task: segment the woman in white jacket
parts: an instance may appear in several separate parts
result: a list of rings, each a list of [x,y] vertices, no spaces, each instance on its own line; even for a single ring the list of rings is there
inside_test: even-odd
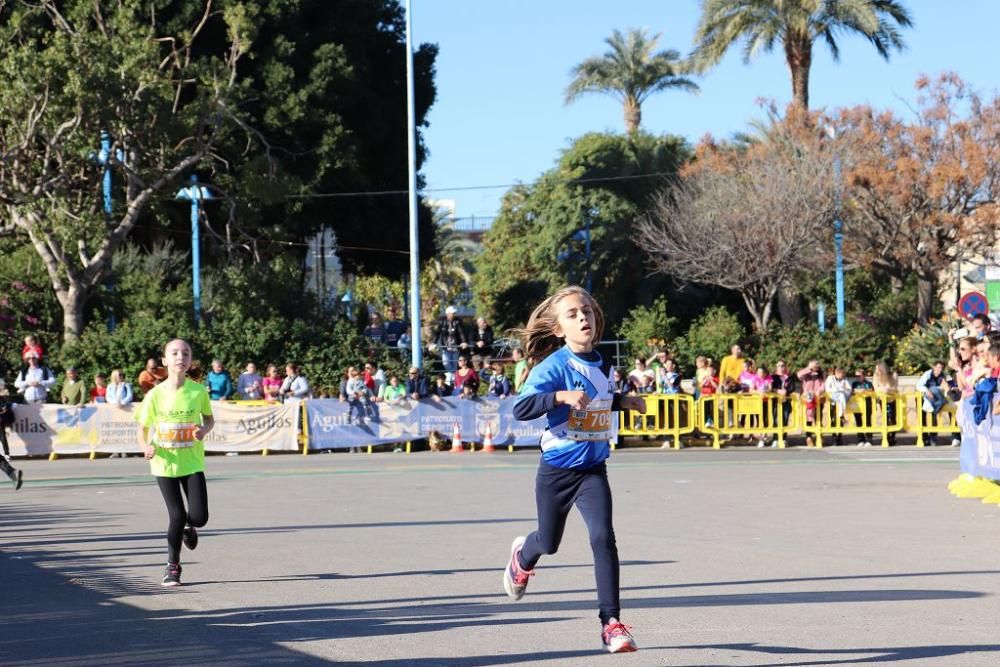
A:
[[[133,401],[134,395],[131,385],[124,378],[122,371],[119,369],[113,369],[110,374],[109,382],[106,389],[106,400],[108,404],[123,407],[130,405]]]

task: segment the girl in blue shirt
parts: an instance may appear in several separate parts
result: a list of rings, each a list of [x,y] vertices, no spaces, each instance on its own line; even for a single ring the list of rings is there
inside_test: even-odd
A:
[[[574,285],[561,289],[537,306],[520,334],[526,356],[536,362],[514,404],[514,417],[526,421],[545,415],[547,427],[541,439],[542,456],[536,479],[537,531],[515,538],[503,577],[504,589],[513,600],[522,598],[535,565],[542,555],[557,553],[568,514],[576,504],[587,526],[595,561],[599,611],[604,649],[613,653],[638,650],[627,626],[620,622],[619,581],[619,560],[612,522],[612,500],[605,461],[610,453],[609,440],[616,436],[616,409],[646,410],[643,398],[615,394],[611,368],[593,348],[603,332],[604,318],[600,308],[588,291]]]

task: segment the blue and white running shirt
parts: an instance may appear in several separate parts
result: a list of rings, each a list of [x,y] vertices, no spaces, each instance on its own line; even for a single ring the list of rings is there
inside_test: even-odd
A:
[[[545,414],[547,427],[541,438],[542,459],[550,465],[561,468],[589,468],[606,460],[610,452],[609,441],[617,435],[617,417],[613,411],[618,408],[610,368],[596,351],[579,356],[565,346],[551,354],[531,370],[514,406],[514,417],[525,422]],[[586,391],[591,403],[583,410],[572,410],[568,405],[555,405],[555,391]]]

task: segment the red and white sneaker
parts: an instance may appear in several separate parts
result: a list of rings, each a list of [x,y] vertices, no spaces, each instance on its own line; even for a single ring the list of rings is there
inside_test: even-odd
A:
[[[602,635],[602,644],[606,651],[610,653],[619,653],[634,652],[638,650],[638,646],[630,633],[630,627],[623,624],[616,620],[611,620],[613,621],[603,626]]]
[[[534,570],[529,571],[522,568],[519,563],[517,557],[526,539],[526,536],[519,536],[514,539],[511,548],[511,556],[506,567],[503,574],[503,585],[506,592],[509,597],[514,600],[518,600],[522,598],[526,590],[530,576],[534,576]]]

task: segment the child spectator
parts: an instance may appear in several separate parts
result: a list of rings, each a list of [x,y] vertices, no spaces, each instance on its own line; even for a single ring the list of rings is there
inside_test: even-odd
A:
[[[44,356],[44,350],[34,335],[27,335],[24,339],[24,344],[21,355],[23,361],[27,363],[29,354],[34,354],[38,359],[40,364]]]
[[[712,396],[720,390],[720,380],[715,367],[710,361],[706,360],[707,365],[705,373],[700,383],[699,389],[701,396]],[[707,399],[704,401],[705,419],[705,426],[711,428],[715,422],[713,421],[715,399]]]
[[[928,426],[928,421],[933,425],[938,425],[938,414],[947,402],[944,393],[948,377],[944,373],[945,364],[941,361],[936,361],[929,370],[922,375],[916,386],[917,390],[924,394],[921,419],[924,426]],[[932,433],[927,436],[927,443],[931,446],[936,446],[936,435]]]
[[[78,378],[78,373],[75,368],[71,367],[66,369],[66,379],[63,384],[60,398],[62,403],[66,405],[71,405],[80,406],[86,403],[89,395],[84,382]]]
[[[744,359],[742,365],[742,370],[737,379],[740,389],[744,393],[753,393],[757,382],[757,376],[755,370],[753,361],[750,359]]]
[[[638,375],[640,384],[635,387],[635,393],[642,395],[649,394],[653,394],[655,391],[655,381],[652,376],[645,374]]]
[[[511,393],[511,386],[510,382],[503,372],[503,367],[502,363],[498,361],[494,361],[492,367],[492,373],[489,380],[488,391],[489,395],[503,399],[507,398]]]
[[[399,382],[398,376],[394,374],[390,374],[388,382],[381,387],[379,395],[379,399],[391,403],[397,403],[406,398],[406,387]]]
[[[233,385],[230,377],[224,368],[222,362],[218,359],[214,359],[211,363],[211,369],[206,376],[204,384],[208,388],[210,400],[216,401],[228,399],[233,393]]]
[[[874,391],[886,396],[884,412],[882,416],[884,423],[889,427],[896,426],[896,399],[898,392],[898,380],[896,374],[890,371],[887,364],[881,361],[876,365],[872,381]],[[889,432],[887,436],[889,446],[895,445],[895,432]]]
[[[708,357],[698,355],[695,360],[694,394],[696,400],[701,397],[701,386],[705,378],[708,374]]]
[[[435,383],[431,389],[430,393],[435,397],[440,398],[446,398],[454,395],[454,387],[453,387],[447,383],[446,376],[442,375],[435,376]]]
[[[106,379],[104,375],[100,374],[96,374],[94,379],[95,385],[90,394],[91,403],[106,403],[107,401],[106,397],[107,389]]]
[[[846,421],[847,403],[851,393],[851,383],[846,379],[844,368],[836,367],[831,375],[826,378],[824,389],[829,398],[834,414],[831,415],[831,421],[838,426],[843,426]],[[835,437],[835,445],[842,446],[842,435],[838,433]]]
[[[681,393],[681,378],[676,369],[676,364],[673,359],[667,358],[657,370],[657,382],[659,393],[672,395]]]
[[[486,361],[482,355],[476,354],[471,355],[471,367],[476,373],[481,383],[488,387],[490,378],[492,371],[490,366],[486,364]]]
[[[261,382],[264,399],[270,402],[280,402],[281,398],[280,391],[282,381],[279,375],[277,366],[273,364],[269,364],[267,368],[266,375]]]
[[[519,394],[528,376],[529,371],[528,362],[524,355],[523,350],[519,347],[515,347],[512,351],[512,356],[515,363],[514,370],[514,378],[513,385],[514,393]]]
[[[371,391],[355,367],[350,367],[345,389],[348,402],[350,406],[348,414],[348,420],[359,426],[363,426],[367,417],[377,422],[377,416]]]
[[[629,380],[639,393],[650,393],[652,392],[640,391],[641,388],[647,386],[647,379],[655,381],[655,376],[653,372],[647,368],[645,360],[637,357],[634,361],[634,368],[628,375]]]
[[[459,397],[461,399],[474,399],[477,397],[480,383],[477,377],[469,377],[462,385]]]

